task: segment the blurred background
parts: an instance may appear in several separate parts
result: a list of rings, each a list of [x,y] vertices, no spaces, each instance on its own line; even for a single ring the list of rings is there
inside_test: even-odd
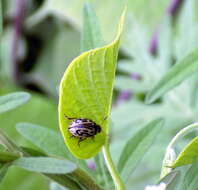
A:
[[[144,104],[144,98],[146,93],[173,64],[196,46],[198,30],[197,25],[197,2],[192,0],[116,0],[91,0],[91,4],[98,18],[105,43],[111,42],[116,32],[116,27],[123,8],[127,4],[128,12],[124,34],[119,55],[118,69],[116,75],[115,91],[113,100],[111,133],[112,137],[112,152],[115,163],[119,157],[120,151],[127,139],[131,137],[143,124],[160,115],[168,119],[164,130],[129,180],[128,187],[133,186],[133,189],[142,189],[145,185],[157,182],[165,148],[175,132],[194,120],[181,102],[189,103],[188,85],[184,84],[176,90],[181,95],[179,103],[172,98],[161,100],[150,106]],[[0,125],[10,137],[19,144],[32,146],[21,137],[14,128],[17,122],[29,122],[41,125],[58,131],[57,104],[59,83],[64,72],[71,60],[80,54],[81,36],[83,21],[82,13],[84,0],[2,0],[3,16],[3,33],[0,45],[0,95],[16,91],[29,91],[32,96],[31,100],[23,106],[13,111],[0,115]],[[13,166],[0,186],[0,190],[49,190],[48,180],[40,175],[28,172]]]

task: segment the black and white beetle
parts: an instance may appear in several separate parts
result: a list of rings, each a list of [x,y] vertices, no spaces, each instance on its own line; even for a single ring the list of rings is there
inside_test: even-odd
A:
[[[72,118],[68,117],[65,115],[66,118],[70,120],[73,120],[70,124],[68,128],[68,130],[71,134],[71,138],[73,137],[77,137],[79,139],[78,142],[78,146],[80,146],[80,142],[81,142],[87,138],[91,137],[93,139],[96,134],[101,132],[101,128],[100,125],[96,124],[96,123],[89,119],[83,118]]]

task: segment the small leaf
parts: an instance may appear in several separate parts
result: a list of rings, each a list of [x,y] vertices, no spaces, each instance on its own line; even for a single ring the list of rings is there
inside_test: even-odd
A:
[[[196,161],[188,170],[185,176],[184,177],[183,184],[181,186],[181,190],[197,190],[198,184],[198,177],[197,173],[198,169],[198,161]]]
[[[14,161],[13,164],[17,166],[25,169],[29,171],[40,172],[44,173],[57,174],[64,174],[69,173],[75,170],[76,168],[75,164],[69,161],[46,157],[23,157]]]
[[[28,93],[24,92],[16,92],[18,93],[13,93],[3,96],[0,97],[0,113],[3,113],[10,110],[14,109],[19,106],[25,103],[30,99],[30,95]]]
[[[60,86],[59,113],[59,118],[60,128],[63,135],[66,143],[70,151],[77,157],[83,159],[89,158],[97,154],[100,149],[105,142],[108,131],[108,120],[103,120],[107,117],[109,117],[110,113],[113,89],[113,83],[115,76],[116,65],[119,45],[120,37],[122,32],[124,21],[124,13],[120,21],[118,33],[114,41],[110,44],[100,48],[86,52],[82,54],[71,62],[62,79]],[[95,137],[95,140],[88,138],[80,143],[80,148],[78,145],[78,138],[71,138],[70,139],[71,135],[68,130],[68,126],[70,122],[65,116],[65,115],[72,118],[85,118],[90,119],[102,127],[100,134],[99,132]]]
[[[179,84],[184,80],[189,77],[198,70],[198,49],[194,49],[194,50],[180,61],[170,69],[170,71],[163,77],[162,78],[147,95],[146,98],[146,103],[151,103]]]
[[[190,164],[191,164],[196,161],[196,160],[198,157],[198,137],[195,138],[187,145],[186,146],[178,156],[177,159],[176,159],[171,167],[174,168],[185,165]]]
[[[62,138],[58,133],[54,131],[44,127],[42,127],[38,125],[27,123],[20,123],[16,125],[16,128],[19,133],[38,147],[46,153],[50,155],[65,157],[71,160],[72,158],[70,153],[66,147]]]
[[[163,121],[162,119],[157,119],[149,123],[139,131],[130,139],[129,139],[124,148],[121,154],[118,164],[118,169],[121,174],[122,174],[123,178],[127,180],[127,179],[137,165],[137,164],[142,158],[145,153],[151,145],[162,127]]]
[[[101,47],[103,42],[102,37],[98,20],[96,15],[90,4],[88,2],[84,4],[83,15],[83,26],[81,46],[81,52],[87,51],[88,50],[93,49],[97,47]]]

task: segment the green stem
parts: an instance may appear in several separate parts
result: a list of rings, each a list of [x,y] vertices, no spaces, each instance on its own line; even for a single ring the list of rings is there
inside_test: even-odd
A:
[[[172,171],[172,168],[170,167],[174,161],[175,161],[176,157],[176,154],[173,147],[174,147],[174,146],[178,140],[191,131],[196,128],[198,128],[198,122],[196,123],[194,123],[182,129],[176,134],[167,147],[163,162],[161,171],[161,175],[160,178],[162,178]],[[168,165],[169,167],[167,167]]]
[[[173,146],[178,140],[178,139],[182,137],[188,133],[192,130],[196,128],[198,128],[198,122],[196,123],[192,123],[194,124],[189,125],[186,127],[180,130],[171,141],[168,146],[167,149],[171,149]]]
[[[106,173],[106,168],[105,167],[104,160],[101,154],[99,154],[99,163],[101,168],[104,181],[105,185],[106,188],[109,189],[109,184],[108,177]]]
[[[109,142],[108,139],[103,147],[103,153],[108,169],[111,175],[114,182],[115,186],[117,190],[125,190],[125,187],[123,183],[115,166],[114,165],[113,161],[110,154],[109,146]]]

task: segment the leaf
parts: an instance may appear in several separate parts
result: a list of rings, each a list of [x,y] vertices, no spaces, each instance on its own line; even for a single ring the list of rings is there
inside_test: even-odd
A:
[[[118,164],[118,169],[121,174],[122,174],[123,178],[127,180],[130,174],[134,170],[138,163],[142,158],[145,153],[148,149],[150,147],[162,126],[163,124],[163,119],[156,119],[149,123],[139,131],[130,139],[128,141],[122,151]]]
[[[95,13],[90,4],[88,2],[84,4],[83,15],[83,27],[81,43],[81,52],[87,51],[88,50],[93,49],[97,47],[101,47],[103,42],[101,33],[100,28],[97,17]]]
[[[5,176],[10,166],[10,163],[5,163],[7,164],[3,164],[0,169],[0,183],[1,183]]]
[[[195,49],[185,57],[170,69],[166,75],[155,85],[147,95],[146,98],[146,103],[151,103],[157,99],[176,86],[188,77],[189,77],[198,70],[198,49]]]
[[[69,161],[46,157],[23,157],[14,161],[12,164],[25,169],[29,171],[40,172],[44,173],[57,174],[64,174],[69,173],[75,170],[76,168],[75,164]]]
[[[65,190],[67,189],[63,187],[54,182],[51,182],[50,185],[50,190]]]
[[[196,160],[198,157],[198,137],[195,138],[187,145],[185,147],[180,153],[177,158],[174,162],[172,166],[170,167],[174,168],[185,165],[190,164],[191,164],[196,161]]]
[[[0,129],[0,144],[7,150],[11,152],[19,152],[21,150],[7,135],[3,132],[4,131]]]
[[[75,181],[73,180],[66,174],[62,175],[64,174],[45,174],[45,176],[47,176],[51,181],[55,181],[58,184],[62,185],[62,186],[72,190],[84,190],[85,188],[81,186],[78,182],[79,181]]]
[[[72,61],[65,73],[62,79],[60,86],[59,113],[59,118],[60,128],[63,135],[66,143],[70,151],[77,157],[83,159],[89,158],[97,154],[97,153],[105,142],[108,131],[108,121],[103,119],[110,115],[111,103],[112,99],[113,87],[113,83],[115,76],[116,64],[118,52],[120,37],[122,32],[124,21],[124,13],[120,21],[118,34],[115,39],[112,43],[101,48],[99,48],[84,53]],[[68,126],[70,122],[65,116],[65,115],[72,118],[86,118],[90,119],[100,125],[102,129],[100,133],[95,136],[95,140],[89,138],[80,143],[80,148],[78,145],[78,138],[70,138],[71,135],[68,130]]]
[[[16,128],[19,133],[38,147],[46,153],[50,155],[65,157],[71,160],[72,160],[71,154],[65,146],[64,142],[61,136],[56,132],[47,128],[37,125],[28,123],[20,123],[16,125]]]
[[[48,25],[46,20],[42,29],[40,25],[36,27],[37,31],[40,31],[41,38],[45,32],[45,36],[42,38],[43,44],[43,48],[39,52],[38,60],[37,58],[35,64],[36,66],[31,75],[47,93],[49,93],[54,96],[58,97],[57,87],[58,87],[62,76],[68,64],[72,59],[78,55],[79,51],[79,44],[80,36],[79,32],[65,24],[61,22],[55,22]]]
[[[179,171],[173,171],[171,172],[160,180],[158,183],[158,184],[163,183],[167,184],[166,185],[166,190],[176,190],[180,181],[181,181],[181,172]]]
[[[185,176],[184,175],[183,184],[181,186],[181,190],[197,190],[198,184],[198,173],[197,175],[198,167],[198,161],[196,161],[188,170]]]
[[[17,107],[25,103],[30,99],[30,95],[28,93],[24,92],[16,92],[18,93],[13,93],[3,96],[0,97],[0,113],[3,113],[16,108]]]

